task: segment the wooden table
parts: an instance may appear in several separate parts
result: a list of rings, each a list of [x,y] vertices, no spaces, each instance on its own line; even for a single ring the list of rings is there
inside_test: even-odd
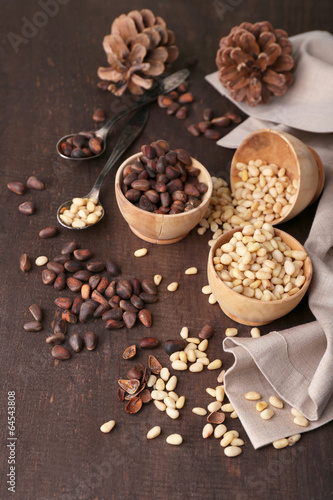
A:
[[[237,326],[223,314],[217,305],[210,305],[200,289],[206,284],[207,234],[201,237],[194,231],[182,242],[169,246],[145,244],[130,232],[116,205],[112,172],[103,187],[101,195],[107,214],[102,223],[92,229],[74,234],[62,227],[57,238],[42,240],[37,235],[42,228],[56,224],[55,213],[59,204],[72,196],[88,192],[115,143],[116,131],[111,135],[106,154],[100,158],[77,166],[59,158],[55,151],[56,140],[66,133],[92,127],[92,111],[100,105],[110,117],[129,101],[125,98],[118,99],[97,89],[97,67],[106,64],[101,42],[115,16],[135,8],[149,7],[162,16],[175,32],[181,55],[173,68],[182,69],[188,56],[196,56],[199,61],[190,78],[195,101],[185,122],[167,116],[156,104],[152,106],[149,123],[141,137],[127,154],[134,154],[141,144],[163,137],[174,147],[186,147],[215,175],[226,177],[233,152],[217,147],[213,141],[193,138],[186,129],[190,123],[200,121],[204,107],[212,107],[218,115],[234,108],[204,81],[204,75],[215,70],[215,55],[220,37],[245,20],[252,22],[268,19],[277,27],[286,29],[290,35],[316,29],[332,31],[333,5],[330,0],[275,0],[169,1],[122,2],[49,0],[49,14],[42,14],[38,2],[1,1],[2,14],[1,115],[2,228],[1,345],[0,377],[2,382],[1,441],[1,499],[40,500],[172,499],[329,499],[331,492],[332,426],[328,425],[303,436],[297,446],[278,451],[269,446],[255,452],[238,420],[227,424],[238,430],[246,442],[242,456],[227,460],[217,439],[202,440],[201,433],[205,418],[190,413],[193,406],[205,406],[211,401],[204,388],[216,385],[216,373],[205,371],[200,376],[187,372],[180,375],[177,391],[188,399],[178,421],[173,421],[150,405],[134,416],[126,414],[116,395],[118,376],[124,376],[129,365],[121,356],[124,348],[151,333],[162,341],[177,337],[182,326],[187,325],[195,336],[204,324],[210,323],[217,331],[209,346],[210,355],[222,358],[225,369],[232,365],[233,359],[221,351],[225,327]],[[39,255],[56,256],[65,242],[74,238],[84,247],[91,248],[99,258],[113,258],[121,267],[123,276],[145,278],[158,273],[163,275],[158,302],[150,307],[153,314],[153,327],[148,333],[144,326],[111,332],[106,330],[100,320],[70,329],[80,333],[94,328],[99,337],[99,346],[94,352],[82,351],[67,362],[55,363],[45,342],[54,316],[54,299],[60,294],[41,283],[41,270],[34,265],[31,272],[24,274],[18,269],[19,256],[25,252],[34,260]],[[6,403],[8,391],[16,391],[16,496],[7,491],[7,416]],[[261,329],[263,333],[313,320],[305,299],[291,314]],[[5,187],[12,180],[25,181],[30,175],[37,175],[46,183],[46,189],[40,192],[29,190],[24,196],[16,196]],[[315,213],[314,206],[283,227],[301,241],[305,241]],[[25,333],[22,326],[30,317],[28,309],[35,302],[44,309],[44,330],[39,333]],[[170,447],[164,442],[167,434],[178,431],[185,437],[182,447]],[[33,199],[38,210],[30,218],[19,213],[18,204]],[[111,435],[103,435],[98,428],[102,423],[113,418],[118,423]],[[161,425],[163,433],[158,439],[148,442],[145,435],[153,425]],[[147,258],[134,259],[133,251],[143,246],[148,248]],[[174,294],[166,292],[166,284],[179,280],[179,290]],[[163,364],[170,365],[163,347],[154,352]],[[184,276],[188,266],[198,266],[197,276]],[[145,363],[149,353],[141,351],[136,360]],[[240,336],[249,336],[249,327],[239,326]],[[39,26],[29,29],[27,20]]]

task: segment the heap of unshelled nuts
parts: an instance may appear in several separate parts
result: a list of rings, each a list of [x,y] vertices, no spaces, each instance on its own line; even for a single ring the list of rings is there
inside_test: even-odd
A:
[[[203,112],[203,121],[201,121],[197,124],[192,123],[192,124],[188,126],[188,130],[194,137],[198,137],[202,135],[206,138],[212,140],[217,140],[221,138],[222,134],[220,128],[226,128],[233,124],[239,124],[242,120],[240,116],[234,112],[228,112],[223,115],[224,116],[214,117],[214,113],[212,109],[206,108]]]
[[[280,237],[275,235],[274,227],[262,221],[258,221],[251,225],[247,225],[240,231],[235,232],[230,240],[217,249],[213,258],[213,264],[218,275],[225,284],[234,291],[247,297],[265,301],[279,300],[291,296],[300,291],[306,279],[303,270],[303,266],[308,254],[304,251],[291,249]]]
[[[81,131],[80,133],[69,137],[60,144],[61,153],[70,158],[83,158],[90,157],[95,155],[99,155],[102,151],[103,147],[103,140],[92,131]]]
[[[153,279],[145,279],[141,281],[137,278],[115,280],[114,277],[120,275],[121,271],[113,261],[92,260],[94,253],[88,249],[80,249],[75,241],[65,244],[60,254],[50,261],[45,257],[41,258],[41,264],[47,264],[47,268],[42,271],[42,280],[45,285],[53,286],[58,291],[63,291],[66,287],[72,292],[79,294],[74,299],[65,295],[55,298],[55,303],[61,312],[61,319],[56,322],[53,332],[47,337],[46,342],[58,345],[64,342],[68,324],[85,323],[92,319],[102,318],[106,329],[113,330],[125,327],[129,329],[133,328],[137,319],[147,328],[152,326],[152,313],[147,309],[147,305],[155,303],[158,299],[157,294],[157,287]],[[69,359],[72,354],[64,347],[52,349],[52,355],[59,359]],[[69,339],[69,344],[75,352],[79,352],[84,344],[77,334],[74,340]],[[96,346],[97,338],[95,334],[84,340],[88,349],[92,349]],[[37,321],[34,329],[32,324],[24,324],[25,331],[41,331],[41,323]],[[40,265],[38,258],[35,265]],[[158,340],[154,339],[155,344],[158,345]]]
[[[193,166],[190,154],[184,149],[170,150],[169,144],[164,140],[158,140],[148,145],[144,145],[141,149],[142,155],[131,164],[124,167],[122,189],[125,196],[129,201],[145,211],[163,214],[177,214],[189,211],[200,205],[202,195],[207,192],[208,186],[199,180],[200,169]]]

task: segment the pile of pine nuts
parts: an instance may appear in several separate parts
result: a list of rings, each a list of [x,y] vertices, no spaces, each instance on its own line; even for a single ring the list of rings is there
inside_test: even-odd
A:
[[[239,181],[235,183],[235,192],[231,192],[226,181],[222,178],[212,177],[213,189],[209,207],[206,212],[205,216],[199,223],[198,234],[203,235],[208,228],[213,232],[213,236],[209,243],[211,247],[217,238],[226,232],[236,227],[242,227],[247,224],[251,224],[258,220],[271,223],[275,220],[285,216],[289,211],[296,198],[299,184],[297,178],[291,181],[284,168],[280,168],[274,164],[267,165],[263,160],[251,160],[248,165],[239,162],[236,166],[239,172]]]
[[[303,265],[307,255],[306,251],[293,250],[279,237],[275,235],[274,227],[262,221],[258,221],[251,225],[247,225],[240,231],[235,232],[229,242],[224,244],[216,250],[213,260],[214,267],[218,275],[225,284],[234,291],[247,297],[265,301],[279,300],[293,295],[298,292],[305,282],[305,278],[303,270]]]
[[[100,205],[98,205],[98,200],[95,198],[73,198],[72,203],[69,209],[63,208],[59,216],[62,222],[66,225],[75,228],[82,228],[94,224],[102,217],[103,213],[103,207]]]

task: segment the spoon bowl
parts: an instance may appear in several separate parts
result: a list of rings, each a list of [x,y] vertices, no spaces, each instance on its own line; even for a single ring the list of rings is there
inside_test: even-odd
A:
[[[93,226],[99,222],[104,217],[105,213],[104,207],[99,202],[99,205],[102,209],[102,213],[101,215],[95,223],[87,224],[85,226],[81,227],[73,227],[66,224],[61,220],[60,215],[66,210],[70,210],[70,208],[73,202],[73,200],[69,200],[60,205],[57,211],[57,221],[64,227],[68,229],[77,230],[81,230],[86,229]],[[86,199],[94,198],[98,200],[98,203],[99,199],[98,195],[94,189],[91,192],[81,198]]]
[[[66,156],[62,151],[61,147],[62,143],[63,143],[70,138],[71,138],[78,134],[69,134],[60,138],[56,145],[56,150],[58,154],[58,155],[67,160],[80,161],[84,160],[88,160],[97,158],[102,155],[105,151],[106,147],[106,139],[107,133],[109,129],[107,131],[105,135],[104,129],[104,125],[103,127],[99,129],[94,132],[94,136],[100,138],[102,141],[102,148],[101,152],[97,154],[93,154],[89,156],[77,157],[77,158],[69,156]]]

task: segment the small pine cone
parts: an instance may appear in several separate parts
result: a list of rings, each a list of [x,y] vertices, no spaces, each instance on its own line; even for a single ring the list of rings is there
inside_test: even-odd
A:
[[[103,47],[106,54],[109,66],[98,68],[98,76],[103,82],[102,86],[116,95],[121,96],[127,88],[132,94],[139,95],[143,93],[145,89],[151,88],[153,84],[153,78],[165,72],[165,65],[173,62],[178,56],[178,49],[174,44],[175,38],[173,32],[167,28],[165,21],[160,16],[156,17],[150,9],[142,9],[141,11],[135,10],[120,16],[113,21],[110,35],[104,36]]]
[[[282,96],[293,81],[292,72],[294,68],[294,61],[292,55],[292,45],[286,32],[280,29],[275,30],[267,20],[253,24],[246,22],[233,28],[228,35],[220,40],[220,47],[217,53],[216,62],[219,72],[219,77],[222,84],[230,91],[230,95],[234,100],[246,102],[251,107],[269,102],[271,96]]]

